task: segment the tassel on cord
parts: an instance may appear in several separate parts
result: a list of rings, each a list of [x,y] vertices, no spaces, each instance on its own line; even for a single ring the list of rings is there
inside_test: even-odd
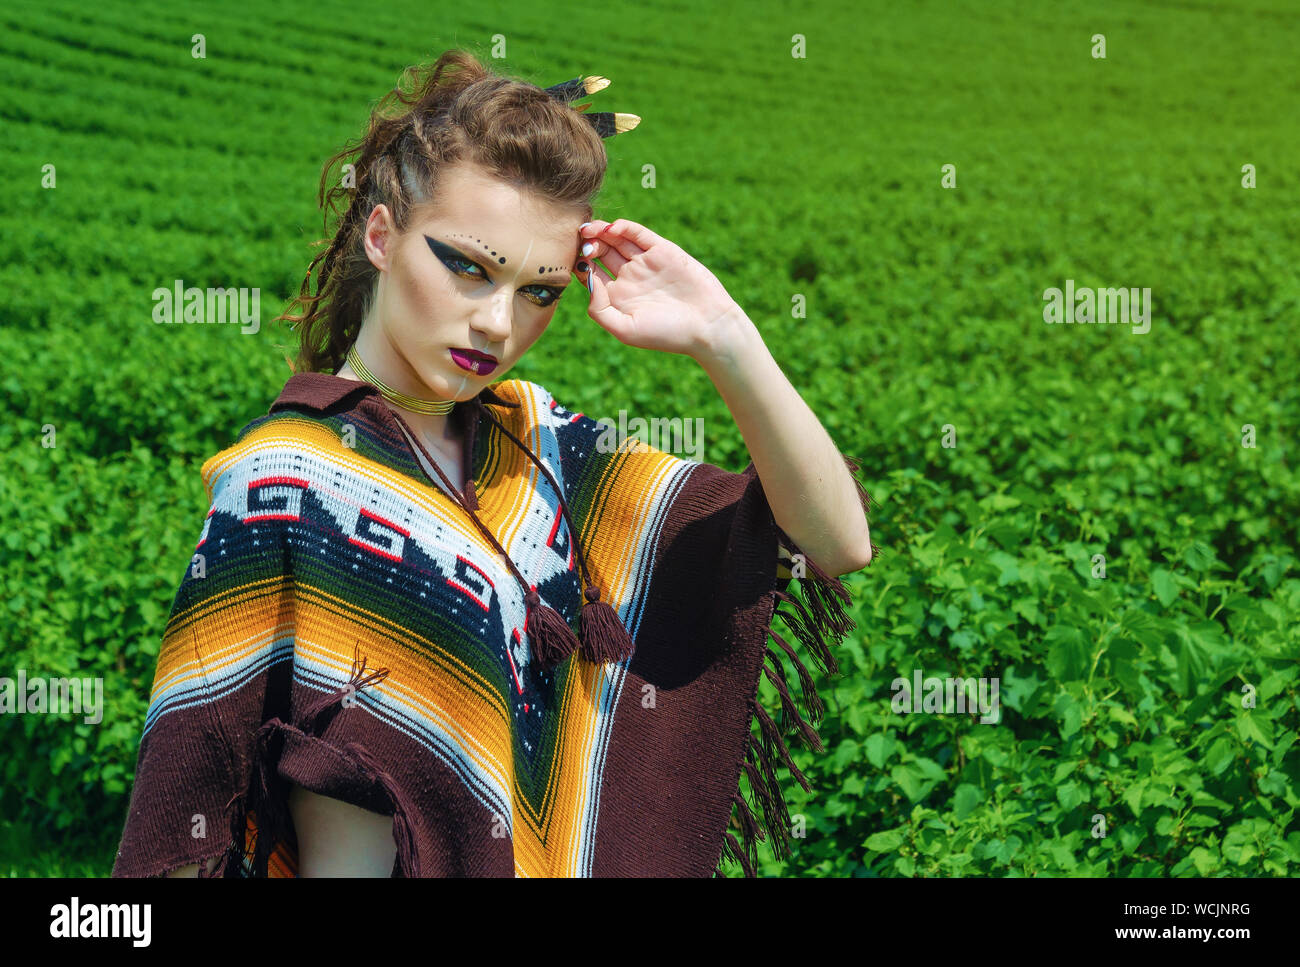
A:
[[[616,662],[622,661],[632,655],[634,646],[630,636],[611,605],[599,600],[599,590],[594,585],[586,587],[585,594],[586,601],[579,614],[579,636],[582,656],[587,660],[595,663]]]
[[[814,751],[823,751],[822,739],[811,723],[820,721],[826,711],[811,675],[791,644],[772,627],[767,632],[794,665],[800,681],[800,691],[807,718],[801,715],[779,655],[769,646],[762,672],[776,689],[782,705],[780,727],[755,697],[752,711],[760,732],[748,734],[742,770],[762,814],[762,823],[757,822],[739,790],[733,799],[734,823],[741,831],[740,841],[726,829],[721,857],[740,863],[746,877],[756,877],[758,841],[767,840],[778,860],[790,857],[790,816],[775,766],[778,756],[806,792],[812,788],[791,758],[782,734],[792,727]],[[827,574],[777,527],[778,536],[792,554],[801,554],[810,573],[798,580],[804,592],[804,601],[783,590],[772,589],[773,621],[780,614],[788,629],[827,675],[838,674],[839,665],[827,642],[837,643],[857,626],[844,608],[852,599],[840,580]],[[856,477],[861,462],[845,455],[844,462],[851,474],[865,515],[869,513],[872,500]],[[714,875],[723,876],[721,859]],[[872,541],[873,562],[879,551]],[[778,601],[789,608],[777,608]]]
[[[578,639],[562,616],[552,608],[542,603],[538,592],[533,587],[525,596],[527,611],[525,628],[534,655],[542,667],[553,668],[576,651],[579,645]]]

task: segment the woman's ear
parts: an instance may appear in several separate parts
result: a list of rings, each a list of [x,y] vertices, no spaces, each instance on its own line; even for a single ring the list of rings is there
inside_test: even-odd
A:
[[[396,235],[396,230],[389,210],[385,204],[378,204],[372,210],[365,225],[364,242],[367,255],[372,264],[381,271],[387,271],[389,267],[389,249]]]

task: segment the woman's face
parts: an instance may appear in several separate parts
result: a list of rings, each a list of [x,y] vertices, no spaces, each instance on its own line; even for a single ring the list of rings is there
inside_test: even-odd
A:
[[[552,318],[561,292],[570,284],[579,245],[580,213],[534,197],[493,178],[476,166],[463,163],[445,169],[432,206],[418,208],[406,234],[397,235],[387,206],[376,206],[367,221],[365,243],[370,260],[380,271],[377,294],[358,347],[368,368],[399,391],[423,398],[467,400],[473,397],[486,385],[501,378],[540,337]],[[466,370],[457,360],[468,362],[460,351],[478,351],[496,360]]]

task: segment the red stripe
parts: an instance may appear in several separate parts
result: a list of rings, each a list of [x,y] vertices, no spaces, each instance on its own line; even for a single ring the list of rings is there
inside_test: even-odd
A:
[[[361,515],[379,523],[388,528],[400,534],[405,538],[409,538],[410,532],[362,507],[360,510]]]
[[[300,487],[304,489],[309,488],[309,483],[306,479],[281,475],[275,475],[257,479],[249,483],[249,487],[258,487],[270,485],[291,485]]]
[[[402,563],[402,558],[386,551],[357,539],[353,537],[348,537],[349,542],[370,552],[376,554],[396,563]]]

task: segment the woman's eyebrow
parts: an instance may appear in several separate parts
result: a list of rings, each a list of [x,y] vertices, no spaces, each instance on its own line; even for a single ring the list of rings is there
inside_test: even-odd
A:
[[[450,243],[425,235],[426,240],[438,255],[437,248],[444,248],[455,256],[478,265],[486,269],[492,268],[502,271],[507,267],[503,264],[504,257],[492,258],[485,259],[481,256],[475,256],[465,252]],[[538,266],[537,282],[549,282],[560,285],[567,285],[570,281],[568,269],[563,267]],[[550,274],[545,274],[548,268],[555,270]],[[486,261],[487,265],[482,264]]]

